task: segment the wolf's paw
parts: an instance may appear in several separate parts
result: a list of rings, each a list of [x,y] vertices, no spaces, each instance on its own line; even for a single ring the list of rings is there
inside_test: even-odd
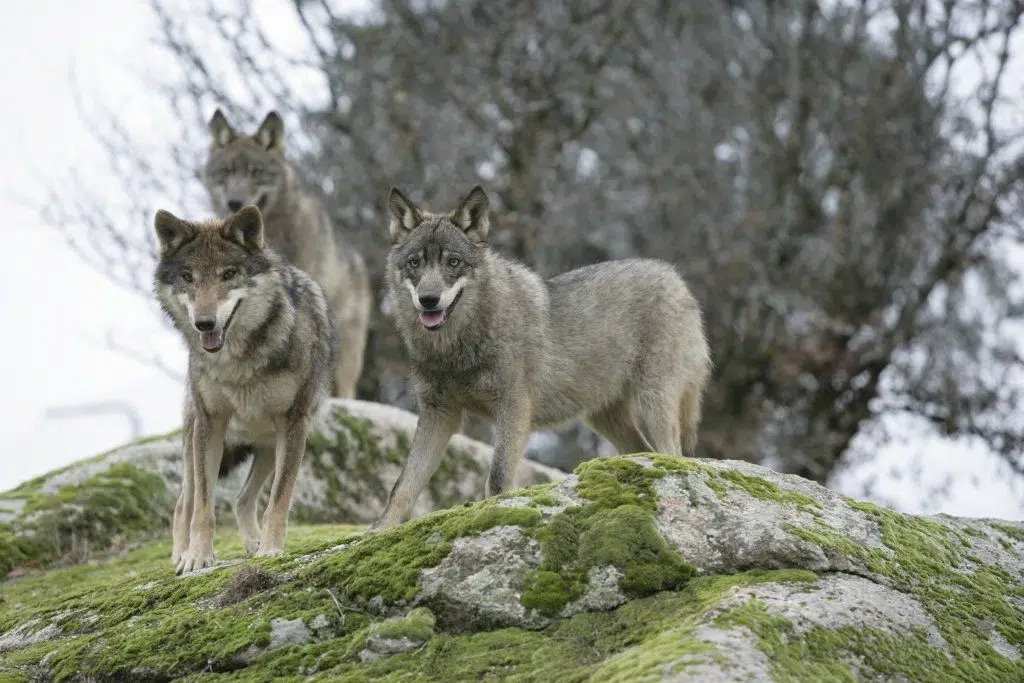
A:
[[[213,553],[203,554],[194,554],[190,552],[184,552],[177,564],[176,575],[180,575],[214,566],[216,561]]]
[[[253,537],[245,538],[244,537],[243,541],[246,552],[252,555],[256,554],[258,551],[260,546],[260,542],[259,538]]]
[[[171,558],[171,563],[176,567],[180,561],[183,551],[181,550],[173,550]]]
[[[283,552],[283,548],[278,546],[260,544],[258,549],[254,552],[257,557],[269,557],[280,556]]]
[[[365,535],[376,535],[384,531],[391,526],[382,520],[378,519],[365,531]]]

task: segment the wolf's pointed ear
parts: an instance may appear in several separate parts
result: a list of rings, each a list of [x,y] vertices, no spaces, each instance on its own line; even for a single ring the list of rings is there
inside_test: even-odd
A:
[[[243,207],[224,222],[220,229],[220,233],[223,238],[237,243],[248,249],[259,250],[264,249],[264,231],[262,215],[258,207],[251,204]]]
[[[218,146],[224,146],[231,142],[235,137],[235,132],[230,125],[219,107],[214,113],[209,123],[209,127],[213,138],[214,144]]]
[[[396,245],[401,243],[414,228],[421,222],[422,216],[420,209],[407,199],[396,187],[392,187],[388,193],[387,204],[390,216],[389,233],[392,243]]]
[[[160,209],[155,213],[154,226],[159,244],[159,255],[163,257],[175,251],[184,243],[192,238],[196,232],[194,227],[178,218],[166,210]]]
[[[278,113],[272,110],[266,116],[256,133],[255,138],[265,149],[283,151],[284,147],[284,141],[283,137],[284,129],[284,124],[282,119]]]
[[[485,191],[480,185],[475,185],[458,208],[450,214],[450,219],[468,235],[474,242],[486,242],[489,229],[489,199]]]

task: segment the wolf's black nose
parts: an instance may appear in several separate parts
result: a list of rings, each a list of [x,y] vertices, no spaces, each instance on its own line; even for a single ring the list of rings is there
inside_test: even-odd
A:
[[[229,200],[227,203],[228,207],[231,211],[236,212],[243,207],[243,202],[236,200]]]
[[[419,295],[419,301],[422,306],[426,309],[433,309],[437,306],[440,301],[440,296],[429,294]]]
[[[196,329],[201,332],[210,332],[214,330],[215,326],[215,320],[210,319],[197,320],[193,323]]]

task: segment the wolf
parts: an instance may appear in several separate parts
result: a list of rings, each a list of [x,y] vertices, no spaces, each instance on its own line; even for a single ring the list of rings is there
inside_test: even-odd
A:
[[[255,204],[262,212],[268,242],[289,262],[305,271],[324,288],[338,323],[341,354],[333,382],[332,395],[345,398],[355,398],[357,383],[363,368],[373,297],[367,266],[362,255],[333,229],[329,217],[318,199],[303,187],[298,173],[285,156],[284,123],[277,111],[269,111],[254,135],[248,135],[235,130],[218,108],[209,122],[211,138],[202,178],[215,212],[221,219],[232,215],[245,204]]]
[[[437,468],[448,441],[468,411],[492,420],[495,430],[494,456],[484,495],[489,496],[509,489],[530,432],[583,417],[588,425],[609,440],[620,454],[653,450],[672,455],[693,454],[697,443],[702,397],[713,368],[700,305],[673,266],[665,261],[638,258],[608,261],[575,269],[545,281],[530,269],[488,248],[490,198],[477,184],[451,213],[434,214],[412,203],[394,186],[388,195],[390,249],[386,264],[386,279],[394,304],[394,321],[410,358],[410,384],[418,403],[419,419],[408,458],[385,507],[369,531],[375,532],[408,520],[415,501]]]
[[[153,284],[157,300],[186,343],[188,355],[182,430],[184,469],[182,489],[174,511],[172,560],[179,574],[214,565],[214,486],[217,475],[224,476],[252,453],[250,472],[233,503],[234,515],[247,551],[260,556],[276,555],[283,551],[289,508],[312,417],[328,393],[338,354],[339,337],[334,315],[321,286],[300,269],[286,262],[264,239],[264,225],[259,207],[247,204],[229,218],[189,222],[160,209],[153,220],[160,250]],[[274,482],[260,528],[256,513],[258,494],[272,473]]]

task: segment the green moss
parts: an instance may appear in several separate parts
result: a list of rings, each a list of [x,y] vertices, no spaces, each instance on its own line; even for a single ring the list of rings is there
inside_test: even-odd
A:
[[[778,571],[751,571],[734,575],[702,577],[691,580],[682,592],[673,594],[659,593],[653,603],[660,606],[673,605],[672,616],[664,621],[656,611],[651,616],[656,629],[642,635],[629,645],[635,645],[600,664],[586,680],[628,682],[669,678],[672,673],[684,674],[685,665],[680,664],[673,668],[671,664],[686,656],[700,660],[723,660],[722,656],[714,651],[708,644],[694,637],[695,629],[704,622],[704,615],[719,604],[728,593],[735,589],[768,582],[775,583],[812,584],[818,581],[817,574],[804,570],[782,570]],[[643,605],[645,600],[626,604],[620,611],[635,606]]]
[[[755,634],[770,663],[773,679],[780,682],[814,680],[847,681],[851,683],[867,679],[924,681],[996,681],[1018,680],[1024,672],[1024,667],[999,655],[987,645],[970,652],[962,652],[953,658],[931,644],[925,631],[913,627],[906,634],[892,635],[881,630],[862,627],[846,627],[835,629],[814,627],[798,635],[789,620],[769,613],[763,604],[756,600],[751,600],[718,618],[715,623],[725,628],[744,626]]]
[[[521,604],[530,609],[535,609],[544,615],[556,616],[567,603],[580,597],[585,587],[581,581],[568,579],[558,572],[542,569],[532,573],[527,577],[521,599]]]
[[[424,642],[435,636],[435,617],[429,609],[422,607],[411,610],[404,618],[390,619],[377,625],[372,631],[380,638],[395,639],[406,638],[414,642]]]
[[[1024,542],[1024,528],[1004,523],[996,522],[986,522],[990,527],[1004,534],[1015,541],[1020,542]]]
[[[872,516],[878,525],[886,551],[856,545],[819,521],[813,529],[790,529],[792,533],[826,548],[863,561],[869,570],[886,578],[913,595],[930,615],[949,646],[949,657],[927,649],[919,634],[900,640],[869,631],[859,634],[846,630],[814,633],[803,641],[799,657],[825,660],[840,647],[870,659],[869,664],[884,675],[909,675],[911,680],[1014,680],[1024,677],[1024,660],[1012,662],[998,653],[989,642],[987,629],[994,629],[1020,651],[1024,650],[1024,587],[999,567],[985,566],[963,546],[963,538],[947,525],[932,519],[900,514],[870,503],[850,501],[849,506]],[[775,641],[770,638],[761,643],[772,658],[777,657]],[[797,680],[802,673],[791,673],[790,678],[781,675],[778,680]],[[808,653],[811,642],[819,650]]]
[[[815,520],[814,524],[810,527],[797,527],[790,525],[785,525],[784,530],[793,535],[819,546],[829,554],[860,560],[867,565],[874,563],[883,563],[887,557],[884,551],[867,548],[850,540],[819,520]]]
[[[496,502],[509,500],[513,499],[520,500],[525,498],[530,506],[538,507],[551,506],[557,505],[558,501],[552,493],[559,485],[556,481],[531,486],[525,489],[515,489],[494,495],[490,500]]]
[[[696,459],[658,454],[644,456],[650,458],[655,466],[666,471],[705,475],[703,480],[722,500],[731,485],[741,489],[753,497],[760,499],[807,509],[812,512],[821,508],[820,503],[811,497],[795,492],[786,491],[777,485],[761,477],[746,475],[737,470],[729,469],[724,470],[702,463]]]
[[[419,576],[422,569],[436,565],[450,552],[451,541],[458,537],[476,534],[499,525],[534,526],[540,521],[540,512],[527,508],[509,508],[486,502],[478,505],[441,510],[373,536],[361,538],[349,549],[310,570],[309,580],[321,585],[329,585],[337,589],[344,598],[355,601],[366,600],[379,595],[388,604],[410,600],[420,592]]]
[[[0,579],[16,567],[30,567],[35,568],[50,564],[59,557],[53,543],[38,537],[29,537],[15,532],[9,524],[0,524]]]
[[[105,552],[117,537],[122,537],[127,543],[167,531],[173,502],[162,476],[119,461],[107,469],[77,484],[64,485],[51,494],[38,490],[29,494],[17,518],[8,524],[0,525],[0,569],[5,574],[16,565],[43,566],[63,557],[82,562],[95,554]]]
[[[627,595],[634,598],[680,587],[697,572],[667,545],[653,523],[656,498],[653,482],[665,474],[664,470],[644,467],[635,461],[617,458],[587,461],[575,469],[579,479],[576,489],[578,495],[591,501],[587,505],[569,508],[554,516],[547,525],[536,530],[535,536],[541,544],[544,559],[540,567],[528,577],[521,599],[522,604],[547,616],[555,616],[567,604],[584,594],[591,568],[613,566],[620,572],[619,587]]]
[[[755,498],[803,508],[821,508],[820,504],[812,498],[799,493],[785,491],[775,484],[760,477],[750,476],[735,470],[725,470],[720,472],[721,478],[736,485]]]
[[[625,505],[635,505],[654,511],[657,499],[653,486],[654,481],[663,477],[666,472],[661,468],[647,468],[634,461],[621,458],[605,458],[584,462],[576,468],[575,473],[578,477],[576,492],[580,497],[593,501],[587,507],[592,513],[604,509],[610,509]]]
[[[337,587],[313,583],[319,572],[281,572],[254,591],[242,590],[227,605],[216,599],[261,573],[248,565],[219,569],[206,575],[176,578],[168,559],[169,541],[163,540],[102,566],[76,566],[29,578],[12,585],[0,610],[0,632],[35,617],[46,623],[67,610],[83,616],[65,620],[64,632],[77,635],[0,654],[0,672],[16,666],[31,671],[48,654],[53,679],[131,680],[185,678],[189,680],[300,680],[316,670],[330,680],[536,680],[544,678],[561,681],[630,680],[599,674],[606,659],[660,639],[666,630],[677,630],[676,651],[703,647],[679,631],[680,624],[690,624],[730,587],[768,581],[813,580],[815,575],[805,572],[754,573],[694,580],[680,593],[659,593],[610,612],[580,614],[540,633],[513,629],[462,635],[438,633],[432,613],[419,607],[402,619],[383,621],[348,603]],[[260,652],[269,642],[272,618],[303,619],[309,625],[321,615],[328,619],[320,642]],[[294,527],[289,530],[289,551],[284,558],[294,571],[298,557],[352,536],[349,527]],[[368,636],[374,632],[383,637],[405,637],[427,643],[423,649],[365,664],[358,658]],[[463,531],[487,527],[497,519],[484,507],[483,514],[464,517],[443,516],[445,525],[460,525]],[[244,556],[236,533],[218,534],[217,551],[222,560]],[[656,671],[659,664],[654,658],[630,664],[629,670]],[[315,559],[313,565],[329,565],[352,549]]]
[[[645,457],[650,458],[654,466],[660,469],[672,472],[694,473],[702,473],[716,475],[718,470],[695,459],[687,457],[673,456],[663,454],[651,453],[649,454],[639,454]]]
[[[691,653],[721,658],[693,635],[701,616],[734,587],[769,581],[816,581],[813,572],[751,572],[733,576],[695,579],[681,592],[665,592],[632,602],[610,612],[583,613],[559,622],[547,631],[528,631],[512,628],[464,635],[435,634],[422,648],[369,663],[359,662],[358,653],[365,641],[365,631],[284,652],[267,652],[242,671],[205,675],[190,680],[204,681],[306,680],[296,677],[296,671],[333,681],[465,681],[496,680],[519,682],[548,680],[569,683],[596,681],[629,683],[662,677],[665,664]]]
[[[352,527],[293,527],[289,530],[288,555],[283,558],[260,558],[239,566],[219,569],[208,574],[178,578],[174,576],[168,540],[154,543],[106,565],[80,565],[22,579],[8,587],[0,611],[0,633],[32,619],[57,623],[64,635],[76,635],[0,656],[0,666],[34,661],[56,650],[51,662],[55,680],[68,680],[77,674],[104,680],[127,676],[136,667],[161,673],[158,678],[189,671],[228,670],[244,665],[240,658],[251,646],[262,647],[270,641],[270,620],[276,617],[312,619],[319,615],[331,616],[330,631],[366,626],[369,618],[354,614],[346,615],[347,628],[340,624],[335,599],[328,591],[286,580],[284,574],[270,575],[265,565],[287,561],[293,577],[297,558],[330,544],[332,536],[352,537]],[[224,528],[217,536],[217,556],[222,559],[246,558],[237,532]]]

